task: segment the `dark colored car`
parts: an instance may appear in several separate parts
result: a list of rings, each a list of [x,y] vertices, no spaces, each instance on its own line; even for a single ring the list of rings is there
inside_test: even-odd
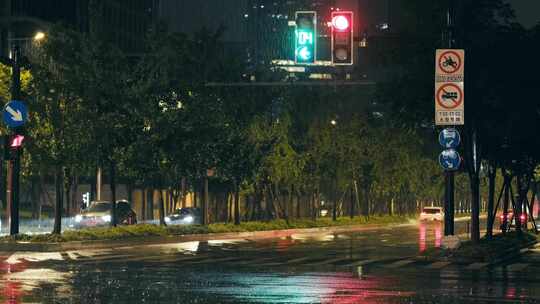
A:
[[[505,221],[505,215],[503,214],[500,215],[500,228],[501,230],[505,230],[508,228],[515,228],[516,224],[516,219],[514,215],[513,211],[508,211],[507,214],[507,220]],[[522,213],[520,216],[520,220],[522,227],[526,229],[528,221],[528,217],[526,213]],[[506,225],[509,225],[509,227],[505,227],[505,223],[506,221]]]
[[[201,215],[202,214],[199,208],[188,207],[190,208],[182,208],[178,209],[172,214],[164,218],[167,224],[201,224],[202,220]]]
[[[90,204],[90,206],[79,214],[75,216],[75,227],[78,228],[106,226],[110,224],[111,220],[111,213],[112,203],[107,201],[95,201]],[[132,209],[128,201],[122,200],[116,202],[117,218],[117,224],[122,225],[131,225],[137,223],[136,214]]]

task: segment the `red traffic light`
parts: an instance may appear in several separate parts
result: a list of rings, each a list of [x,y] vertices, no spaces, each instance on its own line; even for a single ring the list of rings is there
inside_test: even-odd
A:
[[[338,12],[332,12],[331,16],[332,38],[331,42],[332,52],[332,65],[354,65],[354,44],[353,29],[354,25],[353,20],[353,11],[340,11]]]
[[[17,148],[21,147],[25,137],[22,135],[15,135],[10,138],[9,146],[12,148]]]
[[[348,30],[350,26],[350,22],[348,18],[344,15],[335,15],[332,20],[332,26],[333,26],[335,30],[344,31]]]

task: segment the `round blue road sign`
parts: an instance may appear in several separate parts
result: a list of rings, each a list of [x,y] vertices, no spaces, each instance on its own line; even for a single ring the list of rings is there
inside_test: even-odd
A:
[[[15,128],[24,125],[28,118],[28,113],[26,105],[21,101],[13,100],[8,103],[4,108],[3,115],[3,119],[7,126],[11,128]]]
[[[439,156],[439,162],[442,167],[447,171],[453,171],[458,170],[461,164],[461,158],[459,154],[456,150],[452,149],[449,149],[442,151],[440,155]]]
[[[461,141],[460,135],[458,131],[456,129],[452,128],[449,128],[442,130],[439,135],[439,142],[441,146],[447,149],[454,149],[458,147],[460,145]]]

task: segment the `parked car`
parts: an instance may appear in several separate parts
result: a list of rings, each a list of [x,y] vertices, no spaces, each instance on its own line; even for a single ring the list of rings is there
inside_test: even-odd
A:
[[[420,215],[420,221],[443,221],[444,219],[444,212],[442,207],[424,207]]]
[[[105,226],[109,225],[111,221],[111,213],[112,203],[108,201],[95,201],[90,204],[88,208],[84,210],[79,214],[75,216],[75,227],[78,228]],[[125,200],[121,200],[116,202],[117,218],[117,224],[122,225],[131,225],[137,223],[136,214],[131,207],[129,202]]]
[[[183,208],[177,209],[174,213],[170,215],[165,217],[165,222],[168,224],[202,224],[202,214],[200,208],[187,207],[189,208]]]

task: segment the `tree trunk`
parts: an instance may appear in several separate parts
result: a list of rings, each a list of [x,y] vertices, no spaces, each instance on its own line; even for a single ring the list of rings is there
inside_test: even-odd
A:
[[[355,214],[354,205],[354,193],[353,188],[354,188],[353,184],[351,184],[350,195],[350,218],[353,219]]]
[[[166,226],[165,219],[165,213],[164,200],[162,187],[158,187],[159,195],[159,203],[158,201],[159,207],[159,224],[162,226]]]
[[[240,225],[240,188],[239,183],[235,183],[235,204],[234,213],[235,225]]]
[[[471,232],[470,230],[471,236],[471,242],[474,244],[478,244],[480,239],[479,211],[480,203],[480,182],[478,173],[470,174],[470,178],[471,194],[472,195],[471,202]]]
[[[64,187],[66,196],[65,203],[66,209],[65,207],[66,215],[69,217],[71,213],[71,195],[72,181],[71,174],[70,170],[69,170],[65,168],[64,173]]]
[[[296,198],[297,218],[298,219],[302,218],[301,217],[301,206],[302,198],[300,194],[296,194],[295,196]]]
[[[524,212],[523,211],[523,206],[527,198],[527,194],[529,189],[529,179],[526,173],[518,176],[517,180],[518,196],[518,201],[516,202],[514,215],[516,223],[516,230],[518,234],[522,233],[522,225],[521,216]]]
[[[39,182],[35,176],[31,176],[31,189],[32,213],[32,219],[35,219],[34,220],[39,218],[39,214],[40,196],[39,197],[40,191],[39,186]],[[0,167],[0,171],[1,173],[1,169]],[[0,172],[0,176],[2,175]]]
[[[116,227],[118,219],[117,218],[116,197],[116,174],[115,169],[116,169],[114,160],[110,160],[109,167],[110,181],[111,197],[112,195],[111,202],[111,225],[112,227]]]
[[[147,204],[147,200],[146,189],[143,187],[141,190],[141,218],[144,222],[147,218],[147,210],[146,206]]]
[[[229,223],[233,221],[233,213],[234,195],[234,189],[233,192],[228,193],[227,198],[227,222]]]
[[[147,205],[148,217],[146,217],[150,220],[154,220],[154,190],[153,188],[149,188],[150,189],[147,189]]]
[[[369,217],[370,210],[369,205],[370,207],[369,194],[370,190],[370,186],[368,183],[364,183],[364,204],[362,210],[362,215],[364,216]]]
[[[56,195],[54,225],[52,234],[61,234],[61,227],[63,203],[63,183],[64,185],[63,176],[63,170],[61,166],[57,165],[55,168],[55,193]]]
[[[214,193],[213,197],[213,201],[214,209],[213,207],[214,213],[214,222],[219,222],[219,211],[218,207],[219,205],[218,201],[219,193]]]
[[[74,209],[74,212],[79,212],[80,210],[80,205],[78,202],[77,197],[79,186],[79,176],[78,174],[74,174],[73,176],[72,183],[72,193],[71,198],[70,200],[72,204],[72,208]]]
[[[128,181],[126,187],[127,195],[127,199],[129,203],[133,205],[133,185],[131,181]]]
[[[488,203],[487,210],[488,216],[487,220],[486,235],[488,239],[491,239],[493,235],[493,228],[495,220],[496,215],[494,211],[495,203],[495,189],[497,168],[490,164],[488,168],[488,177],[489,181],[488,190]]]
[[[321,202],[320,195],[320,189],[318,186],[317,188],[314,200],[315,207],[315,211],[313,216],[315,221],[319,216],[320,212],[320,200]]]
[[[181,205],[183,209],[184,208],[186,207],[186,199],[187,195],[186,186],[186,179],[187,178],[183,177],[181,179],[181,189],[182,201]]]
[[[202,224],[207,226],[208,222],[208,207],[209,203],[208,190],[208,177],[205,175],[203,179],[203,189],[202,208]]]

